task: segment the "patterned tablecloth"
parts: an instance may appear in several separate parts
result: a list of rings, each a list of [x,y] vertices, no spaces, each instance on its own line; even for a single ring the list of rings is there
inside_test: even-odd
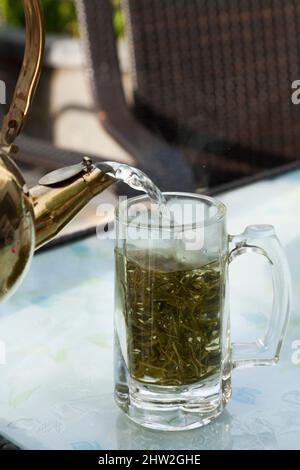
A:
[[[0,432],[25,448],[38,449],[253,449],[300,448],[300,208],[300,170],[289,174],[227,193],[220,197],[228,207],[228,228],[231,233],[241,232],[245,225],[255,223],[272,223],[286,249],[291,268],[293,283],[293,305],[291,318],[280,364],[274,367],[237,370],[233,372],[233,396],[226,410],[217,420],[204,428],[188,432],[166,433],[143,429],[129,422],[119,411],[113,401],[112,339],[113,335],[113,241],[99,241],[95,237],[36,255],[23,285],[10,301],[0,306],[0,356],[4,364],[0,364]],[[233,263],[231,269],[231,311],[234,340],[252,340],[263,328],[271,307],[272,294],[268,268],[259,257],[245,255]]]

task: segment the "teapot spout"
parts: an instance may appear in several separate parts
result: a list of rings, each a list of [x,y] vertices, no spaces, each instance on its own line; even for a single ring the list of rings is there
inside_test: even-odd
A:
[[[33,203],[36,240],[36,249],[42,246],[56,236],[86,205],[92,198],[102,192],[117,181],[111,174],[107,174],[105,163],[95,166],[89,157],[84,157],[83,161],[79,164],[57,170],[48,174],[40,180],[38,185],[30,189],[30,194]]]

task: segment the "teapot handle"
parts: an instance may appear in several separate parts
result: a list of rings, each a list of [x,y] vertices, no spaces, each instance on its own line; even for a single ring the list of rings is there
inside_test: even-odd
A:
[[[33,99],[40,75],[42,64],[44,45],[44,24],[42,8],[39,0],[23,0],[26,25],[26,32],[25,49],[22,66],[19,75],[10,107],[8,113],[4,116],[0,137],[0,146],[10,147],[20,132],[23,126]]]
[[[232,355],[233,367],[249,367],[259,365],[272,365],[277,363],[287,327],[289,315],[291,295],[291,284],[289,268],[285,254],[275,233],[273,226],[267,225],[253,225],[247,227],[242,234],[234,236],[230,236],[230,243],[234,246],[228,257],[229,263],[237,257],[245,253],[256,253],[264,256],[269,262],[272,268],[273,290],[273,307],[264,336],[251,343],[232,343]]]

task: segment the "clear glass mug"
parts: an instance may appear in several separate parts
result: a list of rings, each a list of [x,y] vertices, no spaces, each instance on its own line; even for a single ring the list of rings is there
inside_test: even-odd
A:
[[[278,360],[288,320],[290,295],[289,271],[286,259],[273,227],[269,225],[254,225],[247,227],[243,233],[235,236],[228,235],[226,228],[226,207],[219,201],[202,195],[183,193],[165,193],[168,211],[163,215],[147,196],[135,197],[120,203],[116,215],[116,226],[117,230],[115,256],[116,261],[115,302],[115,399],[120,408],[134,421],[146,427],[162,430],[176,430],[191,429],[207,424],[221,413],[231,397],[231,373],[233,368],[275,364]],[[230,323],[228,299],[228,266],[236,257],[248,252],[260,254],[265,257],[272,266],[273,286],[273,307],[265,335],[254,343],[232,344],[230,338]]]

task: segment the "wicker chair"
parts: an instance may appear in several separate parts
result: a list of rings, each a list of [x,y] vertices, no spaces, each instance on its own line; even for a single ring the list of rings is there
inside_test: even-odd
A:
[[[107,130],[133,157],[136,165],[147,171],[164,190],[191,190],[197,187],[210,187],[273,169],[280,171],[299,159],[300,137],[300,107],[291,102],[292,81],[300,78],[300,1],[290,0],[121,0],[126,24],[126,33],[130,42],[131,77],[133,82],[134,100],[129,104],[124,97],[112,18],[113,10],[111,0],[76,0],[78,14],[99,121]],[[78,161],[81,155],[75,152],[61,151],[45,142],[21,136],[18,141],[21,150],[18,158],[29,163],[34,161],[49,169]]]
[[[112,21],[112,6],[110,0],[76,0],[95,99],[101,123],[133,156],[138,164],[151,174],[159,176],[160,184],[166,189],[191,189],[193,184],[188,168],[192,167],[198,186],[212,186],[285,164],[298,159],[300,147],[300,108],[291,103],[291,82],[300,77],[300,3],[295,0],[122,0],[127,35],[130,42],[131,72],[134,90],[134,103],[128,104],[124,98],[116,49],[116,41]]]

